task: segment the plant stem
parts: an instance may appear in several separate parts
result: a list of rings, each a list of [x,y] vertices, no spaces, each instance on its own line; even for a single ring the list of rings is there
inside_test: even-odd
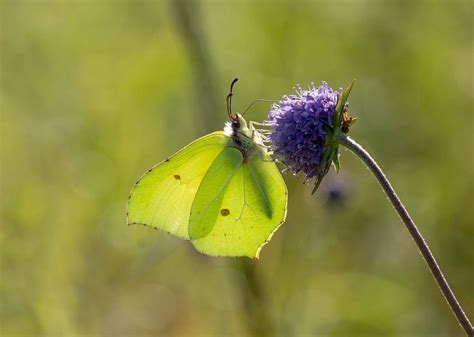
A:
[[[256,262],[246,258],[240,258],[235,263],[241,273],[242,277],[240,283],[242,304],[246,315],[245,319],[248,330],[250,336],[255,337],[269,337],[274,335],[272,319],[271,318],[268,311],[268,304],[261,278],[259,277]]]
[[[343,134],[340,138],[340,143],[350,150],[364,162],[368,168],[374,175],[408,230],[418,247],[422,255],[429,267],[439,287],[455,316],[469,337],[474,336],[474,331],[473,327],[464,311],[455,296],[435,259],[423,237],[401,201],[383,172],[376,162],[365,149],[351,138]]]
[[[202,26],[203,18],[201,14],[200,2],[196,0],[171,0],[170,4],[175,20],[184,40],[184,44],[187,48],[194,74],[194,86],[197,92],[196,97],[200,100],[198,106],[202,111],[194,115],[199,116],[195,123],[201,131],[206,130],[213,125],[220,128],[219,124],[215,124],[222,119],[216,117],[219,110],[219,105],[216,101],[215,89],[214,85],[216,77],[205,34]],[[254,262],[242,257],[230,263],[240,270],[242,277],[240,284],[240,296],[244,303],[242,307],[249,334],[253,337],[267,337],[272,336],[273,326],[266,300],[261,278],[257,272],[257,267]]]

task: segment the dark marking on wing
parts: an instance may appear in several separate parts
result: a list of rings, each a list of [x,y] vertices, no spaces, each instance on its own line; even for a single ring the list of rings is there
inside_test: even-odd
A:
[[[221,209],[220,212],[222,216],[228,216],[230,214],[230,210],[225,208],[223,209]]]
[[[177,174],[173,176],[176,180],[180,180],[181,178],[181,176]]]

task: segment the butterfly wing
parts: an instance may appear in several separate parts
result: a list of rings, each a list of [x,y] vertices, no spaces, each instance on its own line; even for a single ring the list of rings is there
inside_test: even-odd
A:
[[[158,228],[183,239],[189,239],[188,233],[189,215],[194,198],[204,176],[215,159],[230,142],[230,138],[225,136],[223,132],[215,132],[193,142],[166,160],[156,165],[141,177],[130,192],[127,210],[128,224],[142,224]]]
[[[257,258],[263,245],[268,242],[273,234],[284,221],[286,216],[287,194],[286,186],[280,173],[275,164],[256,155],[245,161],[240,150],[229,146],[224,149],[216,158],[203,178],[192,205],[189,226],[189,235],[195,248],[205,254],[216,256],[245,256]]]

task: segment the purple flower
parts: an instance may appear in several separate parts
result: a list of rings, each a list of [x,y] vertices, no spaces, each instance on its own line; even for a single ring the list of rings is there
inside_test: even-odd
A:
[[[303,172],[307,179],[316,177],[318,185],[320,180],[327,172],[333,159],[333,155],[337,155],[337,148],[328,155],[327,149],[334,133],[333,124],[335,120],[336,108],[341,93],[333,89],[324,81],[321,86],[317,87],[312,84],[308,90],[303,90],[300,85],[296,86],[296,95],[284,96],[282,100],[272,106],[269,116],[269,120],[271,128],[268,138],[275,159],[283,163],[287,169],[295,174]]]

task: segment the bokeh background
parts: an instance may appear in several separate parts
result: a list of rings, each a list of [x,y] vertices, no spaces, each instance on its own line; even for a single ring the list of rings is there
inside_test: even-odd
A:
[[[359,118],[350,133],[377,158],[420,227],[468,315],[474,317],[473,98],[473,3],[468,0],[381,1],[369,0],[323,1],[120,1],[0,0],[1,114],[1,244],[0,329],[1,336],[375,336],[459,336],[463,335],[410,237],[368,171],[350,152],[341,151],[342,173],[329,175],[313,197],[301,178],[285,175],[289,190],[288,220],[264,249],[260,261],[206,257],[196,253],[188,243],[147,227],[126,227],[125,210],[127,196],[135,180],[151,166],[198,137],[223,127],[225,119],[225,99],[231,79],[239,76],[233,109],[241,111],[256,98],[278,99],[297,83],[328,81],[336,89],[357,78],[350,100],[350,112]],[[247,113],[247,119],[263,121],[270,106],[261,102]]]

